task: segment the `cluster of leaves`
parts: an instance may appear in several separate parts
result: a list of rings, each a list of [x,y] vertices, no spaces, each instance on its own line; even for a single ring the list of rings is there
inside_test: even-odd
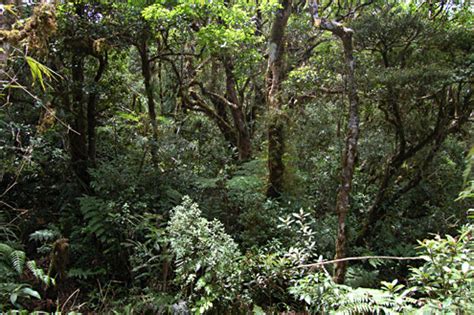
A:
[[[473,307],[472,290],[474,279],[473,264],[474,254],[472,244],[472,237],[473,229],[472,225],[467,225],[461,230],[459,235],[455,238],[448,235],[443,238],[438,235],[433,239],[429,239],[419,242],[424,253],[419,258],[427,261],[420,267],[412,268],[409,286],[399,284],[397,280],[390,282],[382,281],[381,289],[352,288],[348,286],[335,284],[325,269],[321,271],[298,280],[294,286],[290,288],[290,292],[306,303],[312,312],[318,312],[342,314],[378,313],[393,314],[409,313],[418,314],[423,314],[443,311],[455,313],[462,312],[471,312]]]
[[[418,268],[413,268],[410,280],[415,284],[416,291],[421,293],[427,297],[426,301],[422,300],[427,304],[426,308],[437,310],[450,310],[454,312],[465,311],[469,313],[474,310],[474,298],[472,293],[474,282],[474,265],[473,240],[474,227],[471,225],[466,225],[461,229],[459,234],[455,237],[448,235],[443,238],[437,234],[434,239],[427,239],[420,242],[420,246],[426,253],[424,257],[427,261],[424,265]]]
[[[41,299],[40,293],[33,285],[41,284],[46,287],[55,285],[55,279],[51,277],[38,266],[34,260],[28,260],[24,251],[18,248],[18,240],[12,230],[6,227],[2,232],[0,244],[0,310],[9,309],[11,305],[17,308],[22,308],[22,304],[30,298]],[[5,240],[4,236],[9,236]],[[9,240],[12,236],[14,238]]]
[[[182,204],[173,209],[168,228],[170,247],[176,258],[176,279],[185,297],[189,297],[195,310],[202,313],[210,309],[216,304],[221,307],[238,303],[241,295],[242,274],[239,260],[241,255],[237,245],[229,235],[225,233],[223,225],[217,220],[209,221],[201,216],[201,212],[196,204],[191,201],[189,197],[185,197]]]
[[[46,22],[54,22],[41,42],[42,50],[48,46],[50,55],[34,54],[26,39],[9,56],[9,69],[25,86],[0,83],[9,100],[0,110],[0,179],[1,209],[18,224],[21,240],[6,226],[0,225],[6,240],[0,242],[0,301],[6,308],[27,306],[28,297],[39,298],[39,283],[50,286],[54,282],[26,256],[46,260],[52,249],[50,242],[62,234],[70,240],[70,260],[59,298],[73,305],[78,297],[86,311],[128,313],[193,312],[199,313],[256,312],[310,311],[316,313],[398,313],[406,311],[472,311],[472,226],[466,226],[457,237],[441,236],[421,242],[426,263],[410,271],[405,264],[386,263],[354,264],[349,269],[345,286],[335,284],[326,269],[310,270],[299,266],[333,256],[336,221],[332,211],[338,186],[346,114],[341,46],[327,33],[314,32],[304,2],[296,2],[288,24],[284,81],[281,93],[285,130],[285,192],[280,200],[266,199],[267,122],[265,103],[266,38],[281,1],[202,1],[194,0],[80,1],[62,2]],[[342,17],[342,3],[352,9],[353,1],[323,1],[322,8],[354,29],[357,79],[361,101],[361,138],[347,227],[351,254],[413,255],[415,242],[435,231],[441,235],[454,230],[463,211],[465,197],[472,197],[474,188],[469,165],[460,203],[452,202],[461,185],[464,152],[472,132],[462,126],[445,139],[425,137],[450,115],[456,125],[463,96],[469,106],[473,72],[472,51],[472,14],[451,9],[449,19],[427,19],[424,5],[377,1],[368,10]],[[235,146],[218,124],[232,125],[232,104],[212,103],[213,98],[228,100],[226,71],[234,72],[236,90],[251,138],[252,155],[244,161],[238,160]],[[384,210],[367,245],[352,247],[352,236],[356,236],[384,178],[385,168],[389,175],[380,209]],[[404,136],[407,148],[434,142],[394,168],[390,167]],[[98,74],[97,61],[107,60],[102,80]],[[144,63],[150,67],[150,82],[143,84]],[[77,136],[88,138],[78,156]],[[204,105],[197,107],[192,93],[201,94]],[[404,281],[382,282],[382,289],[374,289],[380,281],[396,277]],[[77,170],[82,158],[84,179],[78,179]],[[391,110],[399,105],[399,118]],[[155,108],[146,106],[152,97]],[[433,152],[433,161],[423,160]],[[410,187],[419,174],[421,181]],[[78,286],[81,294],[71,294]]]
[[[444,238],[439,236],[419,242],[423,252],[419,259],[426,261],[421,267],[412,268],[408,287],[395,281],[389,282],[382,281],[381,289],[359,288],[336,284],[327,270],[323,267],[308,272],[299,266],[315,259],[313,236],[312,228],[304,221],[308,214],[302,211],[292,214],[289,218],[283,219],[282,232],[292,228],[294,245],[287,248],[276,242],[254,252],[248,252],[245,257],[241,255],[237,245],[224,231],[223,226],[217,221],[211,222],[201,217],[201,213],[197,205],[186,196],[182,204],[174,208],[170,224],[167,229],[171,250],[176,260],[176,281],[181,287],[182,296],[199,313],[232,305],[249,305],[253,303],[272,310],[296,309],[300,307],[298,300],[303,301],[309,311],[317,313],[357,314],[369,312],[396,314],[410,310],[421,314],[426,311],[449,310],[455,312],[472,308],[472,287],[474,276],[472,265],[474,257],[472,245],[472,225],[466,225],[455,239],[449,235]]]

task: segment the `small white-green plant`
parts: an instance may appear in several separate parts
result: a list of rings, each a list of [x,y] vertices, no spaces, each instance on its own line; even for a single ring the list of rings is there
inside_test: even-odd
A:
[[[237,245],[231,237],[226,233],[223,224],[216,220],[210,221],[203,217],[199,208],[189,197],[185,197],[181,205],[175,207],[172,211],[171,218],[167,231],[171,249],[175,257],[176,269],[176,282],[180,285],[182,294],[187,298],[196,313],[203,313],[216,307],[225,307],[237,302],[241,296],[242,277],[241,264],[240,266],[241,255]]]

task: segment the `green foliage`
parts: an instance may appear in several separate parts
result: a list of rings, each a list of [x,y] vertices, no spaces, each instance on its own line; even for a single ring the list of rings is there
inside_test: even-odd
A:
[[[332,282],[332,265],[311,269],[300,266],[333,257],[338,223],[334,208],[340,180],[347,114],[347,87],[343,49],[340,39],[310,23],[309,2],[292,1],[292,11],[286,29],[272,28],[282,0],[243,1],[160,0],[96,1],[56,1],[55,30],[34,29],[48,20],[24,27],[39,3],[30,1],[18,10],[6,4],[0,15],[21,39],[3,45],[0,51],[7,63],[1,65],[0,122],[0,300],[3,310],[14,308],[47,311],[130,314],[193,313],[309,313],[322,314],[473,313],[472,227],[464,214],[474,190],[472,178],[473,149],[463,161],[471,141],[473,56],[473,15],[467,1],[318,1],[320,17],[334,18],[353,31],[355,66],[361,130],[347,218],[347,256],[383,255],[415,256],[418,238],[425,262],[389,260],[350,261],[344,286]],[[281,84],[277,97],[282,105],[276,111],[284,125],[283,158],[285,166],[282,198],[267,198],[268,129],[270,120],[268,92],[273,83]],[[59,286],[40,268],[50,263],[52,243],[59,238],[68,239],[69,259]],[[270,77],[268,37],[283,30],[284,50],[279,77]],[[354,244],[373,204],[377,214],[369,227],[370,237]],[[251,151],[245,159],[239,155],[243,140],[249,140]],[[37,51],[25,44],[40,39],[44,49]],[[451,238],[457,228],[464,225],[462,232]]]
[[[399,284],[397,280],[390,282],[382,282],[382,289],[352,288],[348,286],[335,284],[325,269],[297,280],[294,285],[289,289],[290,293],[306,303],[312,312],[323,312],[339,314],[379,313],[390,314],[412,313],[416,314],[439,312],[439,311],[457,313],[466,311],[470,313],[473,307],[474,273],[473,267],[474,254],[472,244],[473,226],[469,225],[462,228],[459,235],[455,238],[448,235],[444,238],[437,236],[433,239],[427,239],[419,243],[425,254],[419,257],[427,260],[422,266],[411,269],[410,286]]]
[[[463,190],[460,194],[457,200],[460,200],[468,198],[474,198],[474,178],[473,174],[474,170],[473,165],[474,167],[474,147],[472,147],[469,152],[466,159],[467,159],[466,167],[464,173],[464,184],[465,188]]]
[[[298,304],[287,291],[293,281],[301,277],[303,271],[296,268],[299,263],[300,256],[305,256],[305,248],[294,248],[288,249],[279,242],[274,241],[264,246],[253,250],[247,253],[244,261],[246,278],[245,285],[253,302],[271,313],[274,312],[296,309],[300,308]]]
[[[73,241],[71,249],[74,255],[82,255],[81,259],[88,258],[88,253],[87,246],[98,246],[104,254],[109,257],[115,257],[110,261],[101,261],[98,265],[93,268],[89,269],[89,265],[85,268],[78,264],[75,270],[70,274],[74,277],[87,279],[96,275],[105,274],[105,271],[110,272],[117,271],[117,268],[121,268],[121,272],[128,272],[125,253],[122,244],[126,240],[127,234],[132,233],[132,229],[137,223],[138,217],[131,214],[130,208],[127,203],[122,204],[97,197],[85,196],[80,199],[81,212],[84,218],[85,225],[80,229],[75,230],[71,236]],[[80,242],[80,238],[83,238]]]
[[[59,235],[58,235],[57,231],[52,230],[48,229],[42,229],[44,230],[40,230],[36,231],[29,236],[30,240],[42,242],[46,242],[55,240]]]
[[[60,233],[55,229],[43,229],[45,230],[40,230],[36,231],[29,236],[30,241],[34,241],[38,243],[36,244],[41,244],[36,250],[39,254],[43,254],[47,255],[47,254],[51,253],[53,246],[54,241],[60,238]]]
[[[263,197],[262,194],[254,190],[252,191],[247,191],[247,197],[239,199],[239,203],[244,203],[243,210],[239,217],[239,221],[242,225],[244,229],[240,236],[244,245],[247,247],[251,247],[257,245],[264,245],[274,238],[278,238],[280,231],[278,228],[279,223],[278,218],[286,213],[284,208],[283,210],[279,204],[270,200],[262,201]],[[233,192],[233,197],[241,196],[238,190]],[[249,200],[252,193],[256,198]]]
[[[32,298],[41,299],[41,297],[37,290],[33,289],[30,283],[22,281],[21,277],[27,272],[31,273],[35,279],[37,279],[46,286],[53,285],[55,284],[55,280],[47,275],[45,273],[42,269],[37,266],[34,260],[27,261],[25,252],[21,250],[15,249],[4,243],[0,243],[0,309],[10,308],[6,306],[10,303],[16,308],[21,308],[25,300]]]
[[[130,246],[124,247],[124,243],[128,242],[140,244],[144,233],[152,233],[148,231],[143,231],[145,222],[143,217],[148,213],[153,213],[154,209],[160,208],[160,201],[161,187],[156,184],[156,175],[151,173],[149,169],[140,169],[140,164],[135,163],[142,157],[140,152],[131,150],[130,155],[124,158],[119,157],[109,163],[100,165],[91,172],[93,178],[92,185],[97,193],[93,196],[86,195],[79,198],[80,216],[84,222],[83,226],[73,228],[73,232],[70,237],[72,254],[79,259],[71,271],[69,275],[79,278],[85,279],[116,272],[118,267],[122,270],[118,273],[124,275],[130,273],[132,268],[129,264],[129,255],[134,251]],[[87,266],[82,262],[96,257],[88,250],[89,245],[101,250],[102,255],[115,258],[101,260],[97,266]]]
[[[447,235],[443,238],[438,235],[433,239],[428,239],[420,242],[420,246],[426,254],[424,256],[427,261],[422,267],[412,269],[411,281],[416,285],[416,290],[426,296],[426,302],[429,307],[435,310],[439,309],[450,310],[454,312],[465,311],[470,312],[474,310],[474,268],[473,225],[467,225],[462,228],[459,235],[455,237]]]
[[[45,76],[49,79],[58,78],[60,78],[60,75],[54,72],[53,70],[42,64],[33,58],[29,56],[26,56],[25,58],[30,69],[32,77],[33,83],[37,80],[39,81],[41,86],[44,91],[45,89],[45,83],[43,77],[44,76]]]
[[[312,275],[307,276],[297,281],[294,286],[289,289],[290,293],[294,295],[300,300],[305,302],[311,312],[320,312],[334,314],[353,314],[370,313],[399,314],[403,310],[407,310],[415,300],[406,297],[412,290],[406,290],[402,292],[398,292],[404,287],[400,285],[389,290],[381,290],[362,288],[353,289],[347,286],[335,284],[332,280],[330,275],[326,272],[319,271]],[[395,282],[386,284],[390,286],[397,283]]]
[[[68,277],[75,279],[84,280],[94,279],[107,274],[107,271],[103,268],[97,268],[97,267],[92,269],[90,268],[70,268],[68,271]]]
[[[163,219],[161,215],[145,213],[142,218],[141,222],[136,227],[136,233],[142,237],[128,240],[125,245],[134,251],[129,258],[132,269],[132,275],[133,279],[137,284],[141,284],[145,283],[149,289],[158,291],[162,288],[168,286],[168,272],[167,268],[171,261],[171,257],[168,253],[167,242]]]
[[[221,223],[215,220],[209,221],[202,217],[197,204],[193,203],[189,197],[184,197],[182,204],[173,209],[167,230],[171,251],[175,255],[176,267],[176,282],[180,285],[182,294],[190,301],[194,312],[203,313],[215,307],[228,307],[241,299],[242,274],[240,262],[241,255],[237,245],[225,231]]]

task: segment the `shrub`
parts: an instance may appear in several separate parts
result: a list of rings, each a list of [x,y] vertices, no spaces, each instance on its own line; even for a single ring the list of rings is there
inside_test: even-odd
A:
[[[239,302],[244,298],[241,293],[242,283],[241,254],[236,243],[224,230],[223,225],[217,220],[209,221],[201,216],[201,212],[197,204],[193,203],[189,197],[185,197],[181,205],[175,207],[172,211],[170,223],[167,229],[171,249],[175,257],[176,267],[176,281],[180,286],[182,295],[187,298],[195,312],[202,313],[215,307],[226,307]]]

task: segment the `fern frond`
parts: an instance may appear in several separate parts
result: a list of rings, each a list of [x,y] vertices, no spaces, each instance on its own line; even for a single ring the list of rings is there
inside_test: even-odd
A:
[[[30,234],[30,240],[42,242],[46,242],[55,240],[58,236],[58,233],[55,231],[47,229],[42,229],[44,230],[40,230],[33,232],[35,233]]]
[[[23,272],[26,259],[26,255],[23,251],[17,250],[15,250],[11,252],[9,256],[11,261],[11,263],[14,269],[18,274],[22,274]]]
[[[388,292],[372,289],[368,289],[358,288],[340,297],[341,298],[338,302],[339,307],[337,309],[336,314],[345,314],[349,315],[356,314],[400,314],[397,311],[397,305],[390,294]]]
[[[71,268],[68,272],[68,277],[73,278],[77,278],[82,280],[86,280],[97,276],[106,274],[106,270],[102,268],[93,270],[91,269]]]
[[[4,257],[9,257],[11,253],[14,249],[10,246],[6,244],[2,243],[0,243],[0,255]]]
[[[49,284],[55,285],[55,279],[44,273],[43,269],[42,269],[37,266],[35,261],[31,260],[26,263],[26,264],[28,268],[34,276],[36,278],[46,285],[47,286],[51,285]]]

